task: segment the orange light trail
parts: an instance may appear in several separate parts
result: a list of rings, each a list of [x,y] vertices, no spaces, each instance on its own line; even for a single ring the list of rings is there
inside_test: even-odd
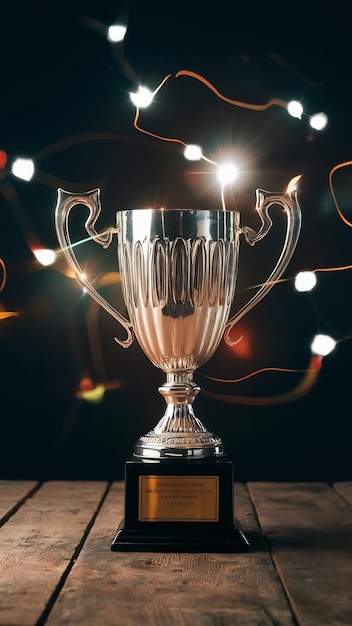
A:
[[[7,278],[7,272],[5,263],[1,257],[0,259],[0,264],[3,273],[1,282],[0,287],[0,293],[2,292],[6,284]]]
[[[284,404],[292,402],[304,396],[312,389],[318,378],[322,363],[322,357],[317,355],[312,355],[309,366],[304,372],[305,372],[303,377],[296,387],[285,393],[277,396],[260,397],[256,398],[231,394],[221,394],[210,392],[203,388],[202,393],[210,398],[228,403],[258,406],[267,406]],[[258,370],[259,371],[252,374],[254,375],[262,370]]]
[[[281,99],[277,98],[272,98],[266,103],[261,105],[255,104],[250,104],[235,100],[229,98],[223,95],[206,79],[200,75],[195,72],[187,70],[179,70],[175,76],[177,78],[180,76],[188,76],[197,80],[203,83],[207,87],[218,97],[224,101],[230,104],[235,106],[252,110],[262,111],[266,110],[272,106],[275,105],[287,108],[287,103]]]
[[[140,111],[138,106],[136,106],[136,111],[133,124],[134,128],[138,131],[154,138],[164,141],[176,143],[183,145],[185,147],[187,147],[187,145],[183,140],[176,138],[171,138],[162,136],[146,130],[142,128],[138,125],[138,121],[140,116]]]
[[[338,214],[341,219],[347,226],[352,227],[352,223],[344,216],[338,204],[332,181],[334,173],[339,169],[352,165],[352,161],[346,161],[337,165],[332,168],[329,174],[329,185],[330,189]],[[343,268],[346,269],[348,268]]]
[[[251,110],[262,111],[266,110],[272,106],[275,105],[287,108],[287,102],[278,98],[272,98],[267,103],[260,105],[246,103],[228,98],[222,94],[206,79],[197,73],[189,70],[181,70],[176,73],[175,78],[182,76],[187,76],[196,79],[202,83],[214,93],[217,97],[231,105]],[[142,128],[139,124],[140,110],[137,105],[133,125],[136,130],[151,137],[164,141],[172,143],[178,143],[186,148],[188,144],[179,138],[173,138],[162,136]],[[157,93],[172,75],[168,74],[163,79],[153,93],[153,97]],[[206,161],[216,166],[216,163],[202,154],[201,158]],[[225,200],[222,197],[223,205]]]
[[[242,382],[255,376],[261,373],[268,372],[274,372],[293,373],[304,372],[307,370],[297,369],[286,368],[274,367],[266,367],[257,370],[239,378],[233,379],[223,379],[206,375],[203,375],[207,378],[214,381],[228,383],[237,383]]]
[[[2,271],[2,277],[0,287],[0,293],[1,293],[6,285],[7,279],[7,274],[6,265],[2,258],[0,258],[0,264]],[[0,311],[0,320],[6,319],[10,317],[15,317],[19,316],[19,313],[15,311]]]
[[[348,265],[335,267],[319,268],[310,271],[314,272],[312,273],[325,272],[330,272],[343,271],[352,269],[352,264],[350,264]]]

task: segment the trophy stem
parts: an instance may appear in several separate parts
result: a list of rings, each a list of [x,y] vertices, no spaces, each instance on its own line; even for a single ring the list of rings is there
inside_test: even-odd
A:
[[[134,456],[149,459],[173,458],[178,457],[188,459],[200,459],[208,457],[221,457],[225,455],[221,439],[207,430],[199,419],[195,416],[192,405],[195,398],[201,389],[193,382],[193,372],[189,371],[174,373],[168,373],[166,383],[159,388],[159,392],[164,397],[167,404],[166,410],[164,415],[152,431],[141,437],[135,446]]]

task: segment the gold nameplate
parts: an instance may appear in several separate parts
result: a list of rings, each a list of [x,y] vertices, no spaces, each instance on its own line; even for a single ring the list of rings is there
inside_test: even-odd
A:
[[[219,476],[150,476],[139,476],[139,496],[138,519],[143,522],[163,521],[178,522],[219,522]]]

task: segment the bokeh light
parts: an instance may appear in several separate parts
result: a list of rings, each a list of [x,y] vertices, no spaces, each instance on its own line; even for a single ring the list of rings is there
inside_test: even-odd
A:
[[[110,42],[115,43],[122,42],[124,39],[127,30],[126,26],[119,24],[112,24],[108,29],[107,37]]]
[[[191,145],[187,145],[184,151],[184,155],[187,160],[193,161],[197,161],[201,159],[202,157],[202,150],[200,146],[193,144],[189,144]]]
[[[326,356],[334,349],[336,345],[336,341],[331,337],[327,335],[321,334],[317,334],[314,339],[311,345],[311,349],[312,353],[321,356]]]
[[[301,103],[297,101],[293,100],[288,103],[287,108],[288,113],[293,117],[298,118],[296,119],[301,119],[301,118],[303,114],[303,107]]]
[[[33,253],[36,258],[40,264],[44,266],[48,266],[52,265],[55,261],[57,257],[56,253],[54,250],[50,249],[46,249],[42,248],[43,249],[36,249],[32,250]]]
[[[7,160],[7,154],[4,150],[0,150],[0,170],[4,170],[6,166]]]
[[[14,176],[18,178],[26,181],[30,181],[33,177],[35,170],[34,163],[32,159],[22,158],[18,158],[13,162],[11,170]]]
[[[310,117],[309,122],[310,126],[315,130],[319,131],[325,128],[328,122],[328,119],[326,114],[322,112],[320,112]]]
[[[218,181],[224,186],[231,184],[237,179],[239,173],[237,168],[235,164],[228,162],[230,163],[225,163],[218,166],[217,175]]]
[[[154,93],[147,88],[148,87],[139,86],[137,92],[131,92],[130,97],[134,105],[139,108],[145,108],[149,106],[153,101]]]
[[[302,271],[297,274],[295,280],[295,287],[297,291],[301,292],[305,292],[310,291],[316,286],[317,280],[315,273],[311,271]]]

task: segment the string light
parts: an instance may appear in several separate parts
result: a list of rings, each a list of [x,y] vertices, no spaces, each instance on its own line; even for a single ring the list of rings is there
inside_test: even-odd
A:
[[[18,158],[13,162],[11,170],[14,176],[18,178],[26,181],[30,181],[33,177],[35,170],[34,163],[32,159]]]
[[[119,24],[114,24],[109,26],[107,34],[108,41],[112,43],[118,43],[123,41],[125,37],[127,29],[126,26]]]
[[[184,151],[184,157],[188,160],[193,161],[197,161],[201,159],[203,155],[201,147],[197,145],[192,144],[188,144],[190,145],[187,145]]]
[[[295,287],[297,291],[302,292],[307,292],[312,290],[315,286],[317,281],[315,273],[311,271],[302,271],[297,274],[295,280]]]
[[[38,249],[32,250],[33,253],[36,258],[41,265],[45,266],[49,266],[53,264],[56,260],[57,256],[55,251],[50,249],[46,249],[42,248],[43,249]]]
[[[154,93],[150,91],[147,87],[139,86],[137,92],[130,93],[130,97],[134,105],[139,108],[147,108],[152,102],[154,97]]]
[[[322,357],[327,355],[332,352],[336,345],[336,341],[328,335],[321,334],[315,335],[315,337],[311,345],[311,349],[313,354],[317,355]]]
[[[224,186],[231,184],[237,179],[238,175],[238,168],[234,164],[230,163],[225,163],[218,166],[217,175],[218,181]]]
[[[157,92],[172,75],[168,74],[154,91],[140,85],[135,93],[130,93],[130,98],[136,109],[134,124],[136,129],[158,139],[178,143],[184,146],[184,156],[187,160],[196,161],[203,159],[216,166],[216,172],[218,180],[222,187],[222,194],[226,185],[230,185],[237,179],[239,172],[238,168],[232,163],[218,164],[205,156],[200,146],[193,144],[188,144],[179,139],[158,136],[139,127],[138,122],[140,109],[146,108],[151,105]],[[320,368],[322,356],[326,356],[335,347],[336,343],[332,338],[324,335],[317,335],[312,344],[312,350],[313,354],[310,365],[306,372],[306,377],[294,392],[290,392],[276,399],[264,398],[264,403],[276,403],[289,401],[309,388],[313,383]],[[200,75],[188,70],[182,70],[176,73],[175,78],[187,76],[200,81],[215,93],[218,97],[232,105],[252,110],[263,111],[274,105],[285,107],[290,115],[300,120],[305,114],[301,103],[294,100],[288,103],[277,98],[273,98],[267,103],[258,105],[245,103],[233,100],[224,96],[208,81]],[[33,177],[35,172],[35,166],[32,159],[24,159],[18,158],[13,162],[11,170],[15,177],[29,182]],[[85,380],[77,396],[88,399],[91,392],[91,401],[100,401],[104,394],[104,385],[99,384],[95,386],[89,381]],[[315,273],[306,271],[298,273],[295,279],[295,286],[297,290],[302,292],[312,290],[316,283]],[[107,31],[107,38],[112,43],[118,43],[124,40],[127,30],[125,26],[118,24],[112,24]],[[56,258],[55,251],[44,249],[31,250],[39,262],[44,266],[54,263]],[[309,117],[309,125],[315,130],[322,130],[327,125],[328,119],[325,113],[321,112]],[[6,167],[7,154],[0,150],[0,170]],[[296,371],[277,368],[264,368],[269,369],[277,369],[281,371]],[[87,278],[82,274],[83,281]],[[260,398],[255,402],[260,404]]]
[[[287,110],[290,115],[295,118],[300,119],[302,118],[303,112],[303,107],[301,103],[293,100],[294,101],[290,101],[287,105]]]
[[[321,112],[310,117],[309,122],[310,126],[315,130],[319,131],[325,128],[328,122],[328,119],[325,113]]]

